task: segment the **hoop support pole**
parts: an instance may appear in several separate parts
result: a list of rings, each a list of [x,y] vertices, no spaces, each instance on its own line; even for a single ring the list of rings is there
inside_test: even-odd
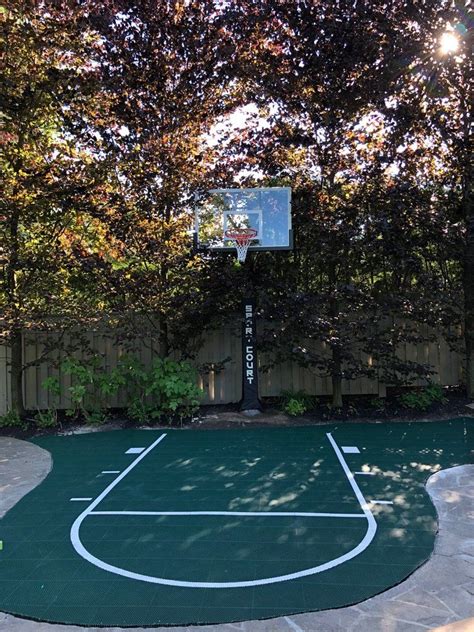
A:
[[[258,365],[256,345],[256,318],[255,309],[256,303],[254,299],[244,299],[243,304],[242,351],[243,392],[240,406],[240,410],[249,414],[256,414],[262,410],[262,407],[259,399],[258,376]]]

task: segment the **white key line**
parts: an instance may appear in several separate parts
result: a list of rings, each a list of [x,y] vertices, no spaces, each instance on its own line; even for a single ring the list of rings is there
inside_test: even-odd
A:
[[[366,514],[338,513],[302,512],[267,512],[237,511],[91,511],[89,515],[120,515],[143,516],[230,516],[253,517],[309,517],[320,518],[324,517],[333,518],[366,518]]]
[[[166,437],[166,433],[164,433],[147,448],[101,492],[76,520],[71,528],[71,541],[77,552],[84,557],[82,554],[81,544],[78,535],[80,525],[86,516],[90,514],[95,508],[130,472]]]
[[[120,472],[120,470],[105,470],[100,473],[104,474],[119,474]]]
[[[88,501],[92,500],[92,497],[74,497],[69,499],[71,500],[69,501]]]
[[[393,505],[393,501],[381,500],[375,499],[368,501],[372,504]]]
[[[355,471],[354,474],[359,475],[364,475],[375,476],[376,474],[375,472],[365,471]]]
[[[359,502],[359,503],[367,518],[369,523],[369,528],[366,537],[368,542],[364,548],[365,549],[372,540],[375,535],[377,527],[376,521],[366,500],[355,479],[354,475],[347,464],[340,449],[330,433],[325,433],[330,442],[347,477],[348,481],[352,488]]]

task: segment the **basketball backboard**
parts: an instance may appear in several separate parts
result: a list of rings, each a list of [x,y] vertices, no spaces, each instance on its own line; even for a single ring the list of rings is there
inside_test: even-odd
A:
[[[256,251],[283,250],[291,250],[293,246],[291,218],[291,189],[287,187],[273,187],[269,188],[225,189],[213,189],[196,201],[195,238],[197,249],[233,252],[234,248],[232,241],[225,237],[225,232],[236,229],[251,228],[257,230],[257,235],[250,245],[249,250]]]

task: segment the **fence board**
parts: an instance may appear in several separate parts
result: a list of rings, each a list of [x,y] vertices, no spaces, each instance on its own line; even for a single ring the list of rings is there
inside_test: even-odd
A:
[[[204,404],[222,404],[239,402],[241,395],[241,342],[234,326],[226,326],[219,330],[206,333],[200,350],[195,361],[196,366],[221,362],[228,357],[232,358],[221,371],[213,370],[199,376],[198,384],[205,390]],[[331,382],[329,377],[320,376],[313,370],[303,368],[288,361],[274,367],[267,372],[260,372],[260,392],[263,397],[279,396],[282,390],[303,391],[314,396],[326,396],[331,394]],[[430,363],[437,372],[433,378],[438,383],[451,386],[459,384],[463,376],[462,357],[460,353],[451,350],[442,336],[432,342],[401,345],[398,353],[402,359]],[[71,406],[66,393],[71,385],[71,376],[61,374],[51,361],[58,363],[64,356],[64,351],[55,351],[50,358],[26,369],[24,377],[25,407],[29,409],[46,408],[53,405],[53,399],[41,386],[45,378],[54,375],[60,377],[61,393],[58,406],[63,409]],[[129,345],[117,341],[113,332],[96,331],[86,334],[92,350],[103,357],[103,365],[106,370],[113,370],[124,354],[131,352]],[[384,396],[386,384],[363,377],[353,381],[343,380],[343,395],[370,394]],[[10,403],[9,349],[0,345],[0,415],[7,411]],[[24,362],[32,362],[41,357],[45,344],[55,333],[37,332],[24,336]],[[141,361],[148,367],[159,353],[159,343],[151,336],[142,341],[132,341],[132,345]],[[125,387],[107,402],[114,407],[124,407],[128,398]],[[327,349],[313,341],[307,341],[307,348],[313,353],[325,354]],[[64,346],[71,346],[73,333],[63,336]],[[80,360],[88,354],[79,349],[72,354]],[[262,366],[268,359],[263,354],[259,359]],[[370,363],[370,357],[362,355],[363,360]]]

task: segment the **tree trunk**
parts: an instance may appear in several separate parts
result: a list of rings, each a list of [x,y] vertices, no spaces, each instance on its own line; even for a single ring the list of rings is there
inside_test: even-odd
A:
[[[18,292],[16,275],[19,265],[19,251],[20,247],[19,240],[19,212],[17,208],[12,214],[9,224],[10,234],[10,258],[8,263],[5,268],[6,292],[11,315],[10,323],[10,334],[11,360],[10,365],[11,387],[11,404],[12,410],[22,417],[25,413],[23,399],[22,378],[23,368],[22,337],[21,318],[19,317],[20,303]]]
[[[467,394],[470,398],[474,398],[474,215],[473,192],[473,180],[474,162],[472,158],[472,122],[473,118],[472,97],[470,89],[472,85],[472,64],[464,64],[466,74],[464,82],[465,86],[461,93],[462,117],[464,147],[465,151],[463,157],[462,172],[462,204],[466,230],[466,245],[463,265],[464,315],[464,329],[466,352],[466,386]],[[465,36],[466,49],[471,55],[474,42],[474,30],[471,26]]]
[[[464,264],[464,304],[465,314],[464,323],[466,354],[466,385],[468,397],[474,398],[474,214],[470,208],[471,212],[467,219],[466,226],[466,248]]]
[[[21,330],[16,329],[11,332],[10,341],[11,339],[11,361],[10,365],[11,385],[11,409],[20,416],[24,416],[26,411],[25,411],[23,399],[22,376],[23,371],[22,342]]]
[[[168,328],[167,322],[164,319],[164,317],[161,317],[160,322],[160,333],[159,337],[160,343],[160,355],[163,359],[169,357],[170,353],[170,348]]]
[[[332,381],[332,408],[335,409],[342,408],[343,404],[342,395],[342,380],[341,373],[342,369],[340,355],[339,350],[333,348],[332,355],[333,360]]]
[[[342,362],[340,349],[335,345],[332,349],[332,368],[331,372],[332,390],[332,409],[339,409],[343,407],[342,394]],[[328,267],[328,279],[333,293],[329,299],[329,312],[331,319],[331,327],[335,328],[340,311],[339,306],[339,302],[336,296],[337,284],[337,276],[335,263],[331,262]],[[340,333],[335,329],[334,332],[338,337]]]

